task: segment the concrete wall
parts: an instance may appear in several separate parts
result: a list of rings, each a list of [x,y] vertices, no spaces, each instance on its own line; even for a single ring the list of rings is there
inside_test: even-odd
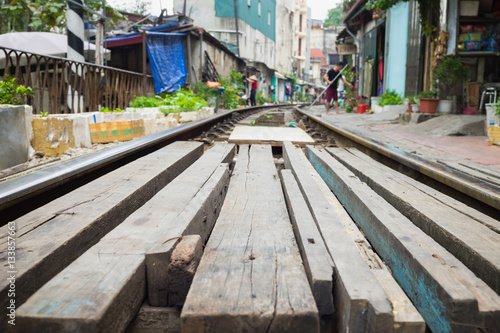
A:
[[[236,43],[235,22],[234,17],[229,18],[225,17],[216,17],[214,0],[192,0],[188,2],[186,11],[194,21],[194,25],[204,28],[220,41],[231,43]],[[267,37],[261,32],[253,28],[241,19],[238,19],[238,25],[240,49],[240,57],[254,61],[263,62],[269,67],[273,68],[276,48],[273,40]],[[184,0],[174,0],[174,10],[177,12],[182,12]],[[267,12],[262,14],[267,20]]]
[[[294,8],[294,0],[276,0],[276,49],[274,63],[274,67],[277,71],[287,73],[292,73],[293,37],[294,39],[293,22],[294,18],[291,14]]]
[[[0,105],[0,170],[8,168],[28,161],[30,153],[30,141],[33,134],[31,126],[32,114],[32,110],[31,106]]]
[[[385,51],[388,55],[384,62],[387,67],[387,76],[384,81],[384,89],[393,89],[404,96],[405,92],[406,78],[406,71],[407,51],[408,29],[409,5],[407,2],[400,2],[389,10],[389,15],[388,19],[390,22],[390,31],[386,32],[386,37],[390,38],[386,44],[389,49]]]

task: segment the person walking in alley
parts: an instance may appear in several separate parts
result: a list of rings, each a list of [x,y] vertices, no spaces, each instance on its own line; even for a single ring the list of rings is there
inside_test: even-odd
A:
[[[329,86],[326,90],[326,114],[330,114],[329,109],[332,98],[334,101],[337,115],[339,113],[338,96],[337,88],[339,79],[344,83],[344,85],[348,86],[352,89],[353,88],[352,84],[348,82],[342,75],[340,75],[343,65],[343,63],[338,63],[325,74],[323,78],[327,82]]]
[[[254,75],[253,75],[246,79],[250,82],[251,82],[251,89],[250,98],[251,106],[256,106],[256,99],[257,81],[257,77]]]

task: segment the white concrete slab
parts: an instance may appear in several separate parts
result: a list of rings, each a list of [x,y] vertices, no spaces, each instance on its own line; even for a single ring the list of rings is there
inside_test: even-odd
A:
[[[282,146],[283,141],[290,141],[294,144],[303,146],[309,144],[314,144],[315,141],[304,131],[300,128],[284,127],[253,126],[236,126],[229,138],[229,143],[242,144],[270,144],[273,146]]]

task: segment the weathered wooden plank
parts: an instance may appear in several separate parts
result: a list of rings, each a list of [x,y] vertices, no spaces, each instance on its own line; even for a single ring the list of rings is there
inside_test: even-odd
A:
[[[411,182],[411,185],[446,205],[468,216],[475,221],[484,225],[497,233],[500,233],[500,221],[490,217],[467,205],[428,186],[419,182]],[[349,152],[361,159],[368,165],[381,170],[386,170],[386,167],[382,164],[378,163],[374,163],[374,160],[358,150],[353,148],[354,149],[349,149]],[[407,180],[409,178],[402,174],[392,174],[396,177]]]
[[[189,229],[195,229],[210,233],[209,229],[204,226],[193,228],[190,224],[197,220],[198,212],[205,202],[211,200],[215,197],[220,198],[225,194],[229,175],[228,165],[219,163],[233,160],[234,145],[218,144],[206,153],[191,166],[122,223],[73,263],[46,284],[18,309],[18,318],[22,331],[57,331],[71,327],[72,332],[117,332],[123,330],[137,312],[145,296],[146,275],[144,265],[146,252],[155,245],[169,239],[181,236]],[[137,277],[138,281],[144,288],[131,290],[126,283]],[[119,267],[120,279],[114,279],[116,268]],[[133,257],[136,266],[127,264],[128,259]],[[206,226],[213,225],[214,221],[207,221]],[[106,258],[105,264],[101,265],[102,258]],[[138,275],[136,267],[142,267]]]
[[[290,142],[284,142],[284,154],[285,166],[292,170],[320,232],[333,259],[335,280],[334,291],[334,297],[337,326],[338,332],[351,331],[355,332],[362,331],[379,332],[392,330],[394,321],[391,304],[385,292],[369,268],[381,266],[375,255],[371,258],[361,257],[361,251],[370,252],[365,239],[340,203],[335,199],[330,191],[322,188],[312,174],[315,172],[302,154],[297,151]],[[368,266],[369,259],[373,260],[372,264]]]
[[[95,180],[39,208],[32,212],[21,217],[15,221],[18,246],[16,250],[16,305],[20,306],[28,297],[85,251],[137,209],[203,154],[203,145],[195,142],[176,142],[158,151],[130,163]],[[7,226],[0,228],[0,267],[7,265]],[[0,292],[6,296],[8,286],[7,269],[1,269],[0,274]],[[7,306],[7,297],[0,299],[1,307]],[[0,324],[4,323],[5,315],[0,318]]]
[[[372,271],[386,293],[391,303],[393,309],[394,319],[393,333],[422,333],[426,331],[426,325],[424,319],[417,310],[408,297],[394,279],[384,264],[380,269],[374,269]]]
[[[333,302],[333,262],[315,222],[303,197],[295,178],[290,170],[281,170],[282,183],[288,210],[293,226],[293,230],[299,247],[309,281],[320,315],[332,314],[334,309]]]
[[[436,191],[410,178],[367,158],[362,159],[348,151],[341,149],[328,149],[326,150],[342,163],[362,180],[415,224],[460,260],[493,289],[496,293],[500,293],[500,234],[477,222],[468,215],[437,200],[432,194]],[[485,216],[487,222],[494,219]]]
[[[478,165],[469,165],[452,161],[445,161],[439,160],[438,162],[448,167],[464,173],[472,177],[480,179],[489,183],[496,184],[494,185],[500,186],[500,174],[498,171],[496,172],[487,168],[483,168]]]
[[[174,250],[171,259],[168,270],[168,274],[169,278],[168,283],[168,298],[170,306],[175,306],[182,307],[184,303],[203,253],[201,238],[199,235],[191,235],[187,236],[184,236]]]
[[[306,132],[299,128],[285,127],[247,126],[237,126],[231,134],[228,141],[239,145],[246,144],[270,144],[274,146],[281,146],[283,141],[290,141],[296,144],[304,146],[305,145],[314,143],[314,140]]]
[[[180,316],[180,310],[175,307],[153,307],[146,301],[141,307],[137,315],[127,328],[124,333],[181,333]]]
[[[306,151],[309,159],[318,172],[350,213],[380,255],[389,266],[400,285],[413,302],[426,321],[427,325],[434,331],[445,332],[476,332],[479,328],[493,330],[499,327],[500,319],[500,298],[481,280],[474,275],[469,269],[405,217],[324,150],[308,147]]]
[[[270,146],[251,146],[240,146],[238,157],[225,201],[218,219],[206,247],[181,314],[182,332],[319,332],[319,315],[300,258],[288,217],[279,178],[273,160]]]

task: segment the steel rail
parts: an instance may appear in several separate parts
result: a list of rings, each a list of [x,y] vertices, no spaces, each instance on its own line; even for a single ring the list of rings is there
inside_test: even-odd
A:
[[[359,133],[354,133],[335,125],[326,122],[320,118],[309,114],[297,107],[296,111],[328,129],[345,137],[365,147],[397,162],[435,180],[475,199],[497,210],[500,210],[500,187],[465,174],[445,166],[406,152],[400,149],[364,136]]]
[[[268,106],[249,107],[242,109],[237,109],[220,112],[213,116],[189,123],[157,133],[125,142],[120,145],[98,152],[72,159],[19,177],[11,180],[0,183],[0,211],[13,205],[58,186],[125,158],[133,155],[152,147],[161,145],[187,134],[191,137],[193,137],[204,128],[209,128],[221,121],[230,117],[234,113],[241,113],[249,111],[255,111],[273,108],[282,108],[291,107],[291,105],[272,105]]]

